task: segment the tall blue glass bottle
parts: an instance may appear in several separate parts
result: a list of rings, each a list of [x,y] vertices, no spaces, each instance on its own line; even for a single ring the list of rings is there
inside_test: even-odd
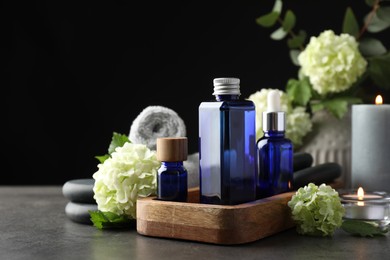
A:
[[[200,202],[208,204],[233,205],[252,201],[256,199],[256,150],[255,107],[252,101],[248,100],[240,100],[240,80],[236,78],[217,78],[213,80],[214,86],[214,90],[215,100],[207,102],[202,102],[199,107],[199,159],[200,181]]]
[[[275,90],[268,93],[268,110],[262,114],[263,118],[262,123],[264,135],[257,141],[258,153],[258,174],[257,195],[257,199],[264,198],[292,190],[293,186],[293,146],[291,141],[285,137],[285,112],[280,111],[280,96],[277,90]]]

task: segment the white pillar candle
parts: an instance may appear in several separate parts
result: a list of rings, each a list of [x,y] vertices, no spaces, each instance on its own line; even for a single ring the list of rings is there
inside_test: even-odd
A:
[[[362,186],[368,191],[385,191],[390,192],[390,105],[382,104],[359,104],[357,105],[352,105],[352,118],[351,141],[352,157],[351,164],[351,184],[352,188],[356,188]]]

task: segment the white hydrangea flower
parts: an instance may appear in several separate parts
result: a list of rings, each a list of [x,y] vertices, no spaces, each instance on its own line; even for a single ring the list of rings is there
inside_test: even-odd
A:
[[[290,207],[293,219],[297,225],[297,232],[301,234],[317,236],[332,236],[337,228],[341,227],[345,210],[340,200],[338,192],[330,186],[325,184],[318,186],[310,182],[309,184],[298,189],[287,204]]]
[[[302,145],[302,140],[312,129],[312,122],[310,118],[310,115],[306,112],[304,107],[297,107],[288,113],[287,112],[286,127],[286,137],[290,139],[295,146],[298,147]]]
[[[156,181],[157,171],[161,164],[156,157],[155,151],[150,150],[143,144],[135,144],[127,142],[121,147],[117,147],[108,159],[103,163],[98,165],[98,171],[93,174],[95,181],[93,189],[94,193],[94,199],[96,200],[99,210],[105,212],[111,212],[120,215],[125,214],[135,219],[136,217],[136,201],[138,197],[146,197],[156,193]]]
[[[302,144],[302,140],[305,135],[311,131],[312,127],[312,122],[309,114],[305,111],[304,107],[297,107],[293,109],[289,102],[287,94],[283,90],[278,90],[281,98],[280,100],[281,104],[281,110],[286,112],[286,137],[292,141],[293,145],[298,147]],[[262,113],[267,110],[267,97],[269,92],[276,89],[263,89],[252,94],[247,98],[255,103],[256,110],[256,138],[259,139],[264,135],[262,127]]]
[[[366,70],[367,62],[362,56],[358,49],[358,44],[354,37],[348,34],[335,35],[332,30],[326,30],[317,37],[311,37],[309,42],[304,51],[302,51],[298,57],[298,60],[301,66],[303,75],[308,76],[314,89],[320,94],[335,93],[343,91],[351,87]]]

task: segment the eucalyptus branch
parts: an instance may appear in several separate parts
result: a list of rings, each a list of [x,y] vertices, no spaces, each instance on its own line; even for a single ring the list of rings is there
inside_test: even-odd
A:
[[[292,38],[297,37],[297,36],[292,29],[288,30],[287,32]],[[280,25],[283,26],[284,21],[283,21],[279,16],[277,20]],[[302,52],[304,50],[304,46],[301,44],[300,43],[299,48]]]
[[[372,9],[369,13],[365,22],[360,31],[358,37],[357,35],[357,40],[359,40],[367,30],[368,27],[377,11],[380,6],[379,4],[380,0],[375,0],[374,5],[373,3]]]

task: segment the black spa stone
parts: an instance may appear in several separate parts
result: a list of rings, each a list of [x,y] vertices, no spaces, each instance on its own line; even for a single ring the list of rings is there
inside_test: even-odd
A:
[[[95,204],[89,204],[72,202],[68,202],[65,208],[65,213],[68,218],[73,221],[78,223],[91,225],[93,223],[90,219],[90,215],[88,211],[90,210],[92,211],[96,211],[97,209],[97,205]]]
[[[70,180],[65,183],[62,188],[62,192],[64,196],[68,199],[73,202],[82,203],[96,204],[96,202],[93,197],[94,195],[93,188],[95,180],[91,178],[92,179],[78,179]]]

